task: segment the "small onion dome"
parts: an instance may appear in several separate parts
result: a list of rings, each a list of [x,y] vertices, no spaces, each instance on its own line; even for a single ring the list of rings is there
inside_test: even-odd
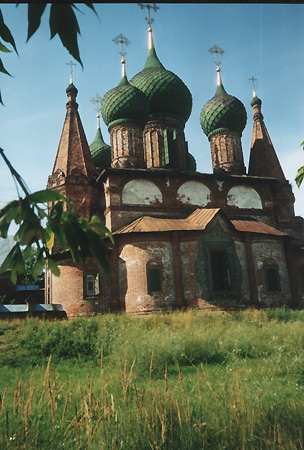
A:
[[[95,138],[91,145],[89,146],[92,157],[96,168],[99,169],[103,169],[111,166],[111,146],[107,144],[104,142],[102,134],[100,128],[98,128],[97,131]]]
[[[202,129],[209,139],[217,132],[226,130],[238,132],[241,135],[245,127],[247,120],[247,114],[244,105],[237,98],[226,93],[226,92],[221,82],[217,88],[215,96],[206,103],[202,110],[200,117],[200,121]]]
[[[262,102],[256,95],[255,98],[254,96],[251,102],[251,105],[252,107],[256,105],[261,106]]]
[[[192,172],[196,172],[197,168],[196,160],[195,159],[193,155],[189,153],[188,154],[187,160],[188,166],[188,170]]]
[[[188,88],[178,76],[171,72],[165,69],[159,60],[153,47],[149,49],[148,57],[144,69],[133,77],[130,83],[138,88],[149,98],[150,102],[151,115],[163,115],[176,116],[186,122],[191,114],[192,106],[192,97]]]
[[[74,94],[76,96],[78,92],[77,88],[75,87],[73,83],[72,83],[66,88],[66,92],[67,94],[71,93],[69,94]]]
[[[101,111],[104,122],[109,127],[116,124],[129,123],[138,123],[144,126],[149,118],[150,108],[148,99],[142,91],[131,85],[128,81],[126,76],[123,76],[121,81],[117,86],[106,93],[101,102]]]

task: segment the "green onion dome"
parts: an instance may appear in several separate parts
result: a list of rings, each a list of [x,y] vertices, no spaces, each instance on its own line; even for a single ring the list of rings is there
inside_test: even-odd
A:
[[[196,160],[195,159],[193,155],[189,153],[188,154],[187,160],[188,170],[192,172],[196,172],[197,168]]]
[[[147,96],[150,101],[151,116],[158,115],[163,115],[176,116],[186,122],[191,114],[192,106],[192,97],[188,88],[178,76],[164,68],[157,56],[154,47],[149,49],[148,57],[144,69],[133,77],[130,83],[142,91]]]
[[[200,119],[201,126],[204,132],[208,137],[209,139],[215,134],[221,131],[235,131],[241,135],[245,127],[247,120],[247,114],[244,105],[235,97],[227,94],[221,82],[220,82],[217,88],[215,96],[206,103],[201,112]]]
[[[103,169],[111,166],[111,146],[105,143],[100,128],[98,128],[97,131],[95,138],[91,145],[89,146],[92,157],[96,168],[99,169]]]
[[[252,100],[251,103],[252,108],[253,106],[257,105],[261,106],[262,102],[256,95]]]
[[[125,74],[118,86],[112,89],[106,93],[101,102],[101,111],[103,119],[108,128],[115,124],[130,123],[138,123],[144,126],[149,118],[150,110],[149,101],[145,94],[134,86],[131,85],[127,79]]]
[[[66,93],[68,94],[70,93],[75,95],[76,96],[78,92],[77,88],[76,88],[72,82],[71,82],[69,86],[66,89]]]

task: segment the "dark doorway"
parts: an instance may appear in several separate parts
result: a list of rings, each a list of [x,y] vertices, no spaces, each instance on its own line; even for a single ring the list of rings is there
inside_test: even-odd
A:
[[[230,289],[230,278],[228,260],[227,253],[224,251],[218,250],[216,251],[210,251],[211,268],[212,278],[212,289],[214,293],[218,292],[229,291]]]

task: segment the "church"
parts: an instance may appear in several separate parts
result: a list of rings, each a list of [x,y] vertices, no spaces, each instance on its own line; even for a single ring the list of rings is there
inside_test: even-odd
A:
[[[84,263],[74,263],[68,254],[61,253],[56,246],[54,251],[61,275],[56,277],[46,269],[46,303],[62,305],[69,317],[94,315],[100,313],[124,311],[131,314],[166,312],[184,308],[259,308],[284,306],[298,308],[304,306],[304,219],[295,215],[293,189],[284,174],[267,130],[262,113],[262,102],[253,90],[252,109],[252,138],[248,170],[244,164],[241,136],[247,121],[247,114],[243,103],[225,90],[218,59],[221,50],[217,45],[212,48],[217,57],[217,88],[215,94],[202,108],[200,119],[203,139],[209,139],[213,173],[201,173],[196,170],[196,163],[188,148],[184,129],[192,108],[192,97],[188,88],[178,76],[165,68],[156,53],[150,20],[148,34],[148,53],[145,67],[128,82],[122,50],[122,77],[120,83],[104,95],[101,101],[101,114],[110,134],[110,146],[105,143],[100,129],[99,114],[96,137],[89,147],[78,111],[77,90],[72,79],[67,89],[66,115],[53,169],[46,188],[60,192],[73,202],[75,211],[84,217],[99,216],[113,235],[114,243],[108,242],[109,251],[110,277],[106,276],[92,256]]]

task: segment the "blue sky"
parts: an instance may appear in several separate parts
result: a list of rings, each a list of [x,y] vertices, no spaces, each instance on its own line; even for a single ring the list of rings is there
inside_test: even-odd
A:
[[[303,78],[304,68],[304,4],[175,4],[158,4],[160,9],[154,14],[153,33],[157,54],[165,67],[178,75],[190,89],[193,97],[193,108],[191,116],[186,125],[185,132],[190,151],[196,159],[198,171],[211,173],[212,169],[209,143],[200,126],[199,117],[204,104],[214,95],[216,88],[216,67],[213,56],[207,51],[216,43],[226,52],[221,58],[222,79],[226,91],[242,101],[247,111],[247,123],[242,139],[245,164],[248,168],[253,119],[253,112],[250,104],[252,97],[252,84],[249,78],[255,76],[257,94],[262,101],[262,111],[266,125],[287,179],[292,183],[296,199],[295,208],[296,214],[304,216],[304,186],[299,190],[293,181],[298,167],[304,165],[304,153],[300,145],[304,138]],[[45,188],[49,174],[51,174],[65,116],[66,88],[69,83],[69,70],[67,64],[72,58],[61,44],[58,36],[51,40],[48,25],[49,5],[43,16],[41,27],[27,44],[27,5],[1,4],[1,9],[6,23],[12,31],[19,53],[19,57],[14,54],[2,54],[4,65],[13,77],[1,75],[0,86],[5,107],[0,107],[0,145],[11,162],[25,180],[31,191]],[[121,75],[120,48],[113,43],[113,39],[122,32],[131,42],[127,49],[126,62],[127,75],[130,79],[143,68],[147,55],[147,32],[146,13],[136,4],[103,4],[95,4],[99,19],[84,5],[78,4],[79,9],[85,14],[77,14],[81,31],[79,46],[84,69],[77,65],[74,71],[74,83],[78,89],[79,112],[89,144],[93,141],[96,131],[96,110],[90,100],[98,93],[101,97],[119,83]],[[0,206],[16,197],[16,191],[7,168],[0,163]],[[109,134],[103,121],[101,126],[105,141],[109,143]]]

